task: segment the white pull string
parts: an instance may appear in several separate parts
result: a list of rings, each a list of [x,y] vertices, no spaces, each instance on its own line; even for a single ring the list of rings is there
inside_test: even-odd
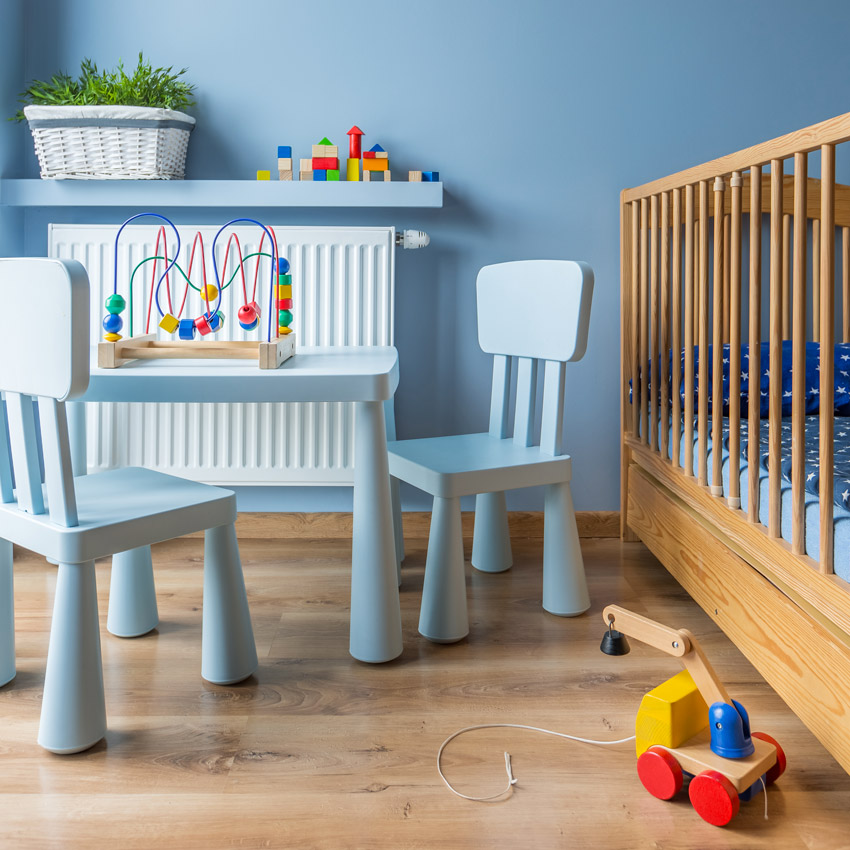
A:
[[[504,797],[511,792],[517,781],[512,772],[510,753],[504,752],[505,764],[508,781],[507,787],[495,794],[487,796],[473,796],[462,794],[454,788],[443,773],[441,762],[442,755],[447,745],[454,739],[462,734],[475,730],[493,728],[514,728],[537,732],[575,741],[602,746],[614,745],[629,742],[635,740],[635,736],[614,740],[607,740],[603,741],[585,738],[527,725],[506,723],[494,723],[490,724],[481,724],[465,727],[453,733],[440,746],[437,756],[437,767],[439,775],[450,791],[457,796],[467,800],[479,802],[494,802]]]

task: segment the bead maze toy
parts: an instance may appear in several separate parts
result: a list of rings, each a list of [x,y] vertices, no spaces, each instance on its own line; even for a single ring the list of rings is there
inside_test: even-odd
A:
[[[293,317],[292,279],[288,260],[279,255],[274,231],[252,218],[236,218],[224,224],[214,236],[211,252],[215,283],[207,283],[203,240],[199,232],[192,243],[187,272],[178,265],[181,245],[180,232],[171,221],[158,213],[144,212],[128,218],[120,227],[115,238],[113,292],[105,301],[106,315],[103,320],[104,341],[98,344],[98,367],[116,368],[136,359],[180,358],[197,359],[256,359],[260,369],[275,369],[295,353],[295,336],[291,328]],[[176,253],[169,263],[165,225],[160,225],[153,256],[145,258],[130,274],[128,302],[118,291],[118,248],[121,234],[128,223],[143,217],[155,217],[171,227],[176,237]],[[260,264],[263,257],[270,258],[269,320],[266,341],[229,341],[213,340],[213,336],[224,327],[225,317],[220,308],[223,290],[232,284],[240,271],[242,276],[243,302],[237,317],[240,328],[248,332],[257,330],[262,310],[256,298]],[[144,334],[133,335],[133,284],[136,273],[147,262],[153,262],[153,269]],[[263,232],[257,252],[243,258],[241,246],[235,232],[228,239],[220,274],[216,252],[218,239],[227,228],[239,222],[255,223]],[[203,305],[202,313],[195,318],[183,317],[190,289],[199,292]],[[174,309],[170,275],[174,269],[186,280],[179,308]],[[158,326],[170,336],[177,332],[178,340],[159,340],[149,331],[154,304],[159,317]],[[202,285],[193,284],[192,271],[197,247],[201,249]],[[254,257],[256,262],[253,288],[249,297],[244,262]],[[238,265],[228,280],[224,280],[232,243],[236,246]],[[123,339],[120,332],[125,324],[121,316],[129,302],[129,338]],[[157,264],[160,260],[166,265],[162,274],[156,279]],[[160,303],[164,283],[167,311]],[[266,236],[270,244],[270,253],[262,252]],[[196,341],[197,334],[204,342]]]
[[[648,792],[661,800],[670,800],[682,789],[685,776],[690,776],[688,791],[691,803],[702,818],[713,825],[724,826],[738,813],[740,800],[747,801],[778,779],[786,768],[785,755],[780,745],[768,734],[750,731],[749,717],[743,706],[729,696],[692,633],[685,629],[675,630],[612,604],[604,609],[603,617],[608,627],[600,649],[608,655],[621,655],[630,652],[626,635],[679,658],[685,669],[644,696],[636,717],[637,774]]]

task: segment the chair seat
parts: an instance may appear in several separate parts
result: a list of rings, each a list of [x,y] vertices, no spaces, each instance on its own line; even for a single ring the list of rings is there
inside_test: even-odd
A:
[[[552,456],[542,452],[538,446],[527,447],[516,445],[512,439],[498,439],[486,433],[388,442],[390,474],[435,496],[447,498],[569,481],[571,476],[571,459],[569,455]]]
[[[65,528],[51,523],[48,514],[32,515],[21,512],[15,503],[0,504],[0,537],[62,563],[78,563],[235,522],[236,516],[236,498],[234,492],[142,468],[125,468],[74,478],[79,523],[76,527]]]

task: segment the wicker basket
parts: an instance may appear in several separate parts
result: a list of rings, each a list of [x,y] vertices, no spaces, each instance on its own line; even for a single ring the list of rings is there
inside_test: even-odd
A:
[[[32,133],[42,178],[71,179],[183,179],[189,136],[196,119],[184,113],[166,109],[128,106],[26,106],[24,112]]]

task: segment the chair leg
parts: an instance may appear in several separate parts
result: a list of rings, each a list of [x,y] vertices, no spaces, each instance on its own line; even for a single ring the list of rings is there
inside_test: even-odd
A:
[[[107,623],[107,629],[113,635],[124,638],[132,638],[146,634],[158,626],[159,620],[150,547],[145,546],[114,554],[112,562]]]
[[[458,498],[434,497],[418,632],[433,642],[448,643],[459,641],[469,633],[467,608],[460,502]]]
[[[405,557],[402,516],[400,496],[400,481],[396,478],[390,476],[390,490],[392,509],[395,550],[398,567],[398,582],[401,586],[401,565]]]
[[[547,485],[545,493],[545,504],[543,602],[544,609],[557,616],[574,616],[582,613],[590,607],[590,603],[569,481],[557,484]]]
[[[103,738],[106,732],[106,719],[94,561],[79,564],[59,564],[45,678],[38,742],[44,748],[55,753],[67,754],[86,750]]]
[[[0,686],[4,685],[13,679],[16,675],[15,654],[13,558],[13,547],[10,541],[0,539]]]
[[[231,684],[244,680],[258,669],[258,661],[234,524],[209,529],[205,532],[202,653],[202,678],[216,684]]]
[[[508,570],[512,565],[512,555],[507,515],[505,494],[502,490],[498,492],[482,493],[476,496],[473,544],[471,561],[473,566],[480,571],[496,573]]]

